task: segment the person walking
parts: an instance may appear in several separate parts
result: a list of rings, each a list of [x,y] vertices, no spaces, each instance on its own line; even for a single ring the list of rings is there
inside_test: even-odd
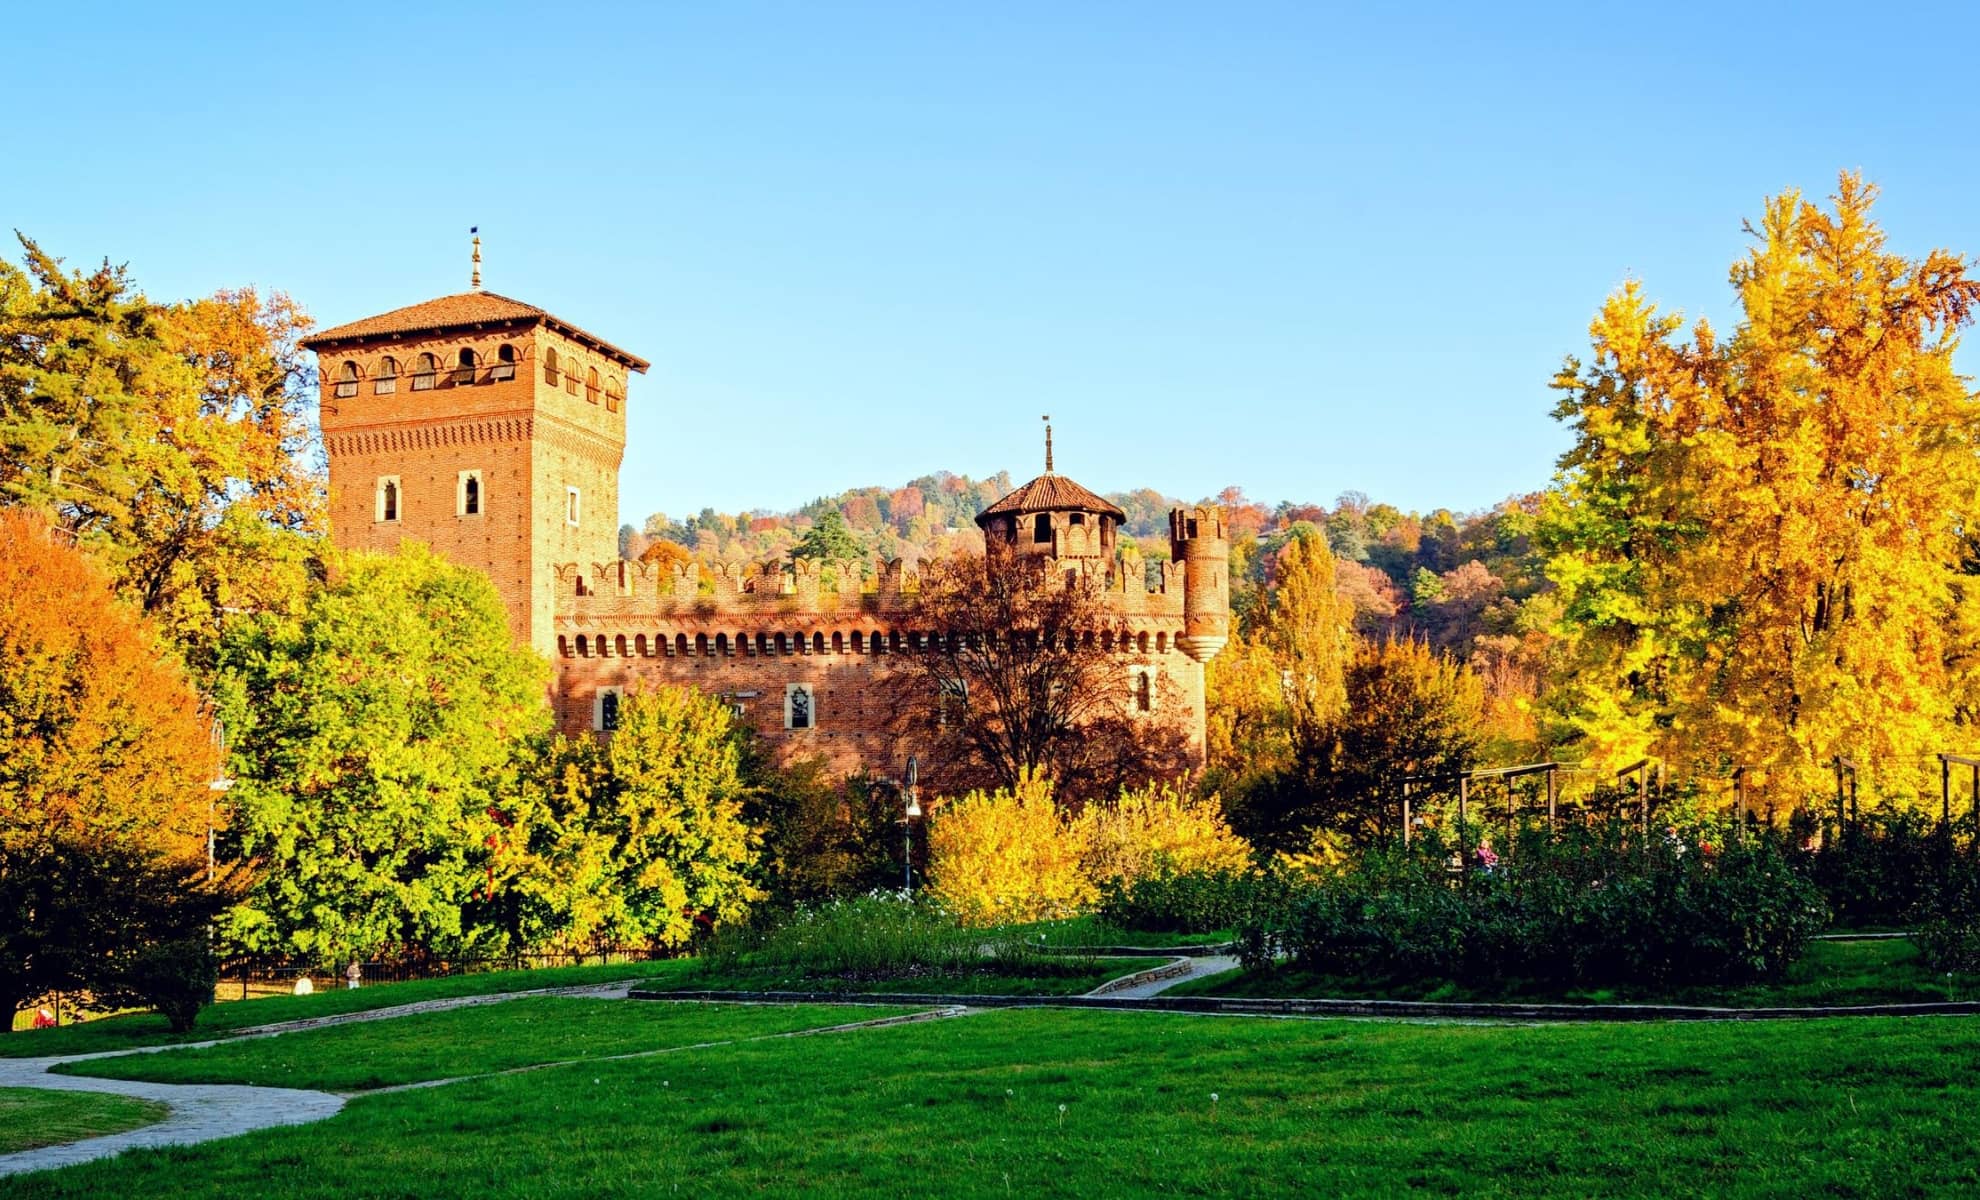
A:
[[[346,968],[347,989],[354,990],[359,988],[362,975],[361,963],[354,957]]]

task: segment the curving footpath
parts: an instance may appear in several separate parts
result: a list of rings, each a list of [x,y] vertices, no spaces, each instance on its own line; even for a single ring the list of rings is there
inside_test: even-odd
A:
[[[344,1105],[343,1097],[317,1091],[234,1085],[180,1085],[56,1075],[48,1072],[57,1064],[129,1053],[121,1052],[0,1060],[0,1086],[109,1093],[165,1103],[170,1111],[162,1121],[130,1131],[0,1156],[0,1176],[55,1168],[106,1157],[134,1148],[187,1145],[277,1126],[307,1123],[334,1116]]]
[[[159,1053],[317,1029],[483,1005],[532,996],[624,997],[634,981],[434,999],[376,1009],[248,1027],[222,1039],[81,1054],[0,1060],[0,1086],[116,1094],[167,1104],[169,1114],[159,1122],[121,1133],[0,1156],[0,1177],[66,1166],[111,1156],[132,1148],[187,1145],[253,1132],[260,1129],[313,1122],[335,1115],[344,1106],[345,1097],[319,1091],[238,1085],[166,1084],[53,1074],[51,1069],[60,1064],[138,1053]]]

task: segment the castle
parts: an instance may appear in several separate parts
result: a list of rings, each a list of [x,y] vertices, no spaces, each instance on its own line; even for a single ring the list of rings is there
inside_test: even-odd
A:
[[[552,660],[557,723],[566,733],[613,728],[620,695],[639,680],[686,684],[723,696],[785,759],[822,755],[835,770],[895,774],[909,751],[898,742],[899,662],[929,645],[914,612],[915,567],[898,561],[883,565],[873,591],[823,587],[815,562],[801,560],[752,568],[715,565],[711,593],[694,565],[671,568],[619,558],[618,474],[626,447],[627,381],[648,362],[541,309],[480,289],[478,240],[472,289],[323,330],[303,343],[318,355],[333,537],[339,546],[386,551],[409,539],[489,575],[508,610],[515,636]],[[1204,731],[1204,667],[1229,633],[1227,546],[1222,510],[1210,505],[1171,513],[1172,559],[1151,583],[1139,568],[1123,569],[1116,546],[1122,510],[1052,469],[1048,437],[1047,472],[991,505],[978,518],[987,544],[1099,582],[1120,634],[1110,640],[1129,708],[1179,725],[1200,758]]]

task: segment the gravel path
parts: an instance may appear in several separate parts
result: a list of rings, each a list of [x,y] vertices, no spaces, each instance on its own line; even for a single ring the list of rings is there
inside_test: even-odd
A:
[[[334,1116],[346,1102],[342,1096],[317,1091],[236,1085],[166,1084],[51,1074],[57,1064],[135,1053],[165,1052],[302,1031],[496,1003],[524,997],[552,995],[624,998],[633,981],[597,985],[542,989],[430,1000],[371,1010],[250,1027],[224,1039],[73,1055],[0,1060],[0,1086],[117,1094],[166,1103],[170,1110],[163,1121],[122,1133],[0,1156],[0,1176],[55,1168],[107,1157],[131,1148],[194,1144],[277,1126],[308,1123]]]
[[[170,1111],[162,1122],[121,1133],[0,1156],[0,1176],[60,1167],[110,1156],[131,1148],[194,1144],[275,1126],[312,1122],[335,1115],[344,1104],[343,1098],[325,1092],[235,1085],[175,1085],[48,1074],[54,1065],[103,1055],[75,1055],[43,1058],[0,1060],[0,1086],[118,1094],[168,1104]]]

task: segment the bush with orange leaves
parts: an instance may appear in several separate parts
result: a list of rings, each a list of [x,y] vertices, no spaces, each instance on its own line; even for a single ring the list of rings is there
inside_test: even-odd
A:
[[[1070,814],[1055,803],[1050,780],[1027,774],[1015,788],[976,792],[932,806],[929,828],[929,893],[968,925],[986,926],[1062,918],[1094,909],[1103,884],[1180,871],[1241,870],[1250,862],[1251,848],[1227,828],[1215,798],[1198,798],[1171,785],[1151,785]]]
[[[179,860],[202,858],[217,754],[187,674],[136,608],[117,597],[107,576],[60,532],[24,510],[0,511],[0,848],[59,837],[124,842]]]

